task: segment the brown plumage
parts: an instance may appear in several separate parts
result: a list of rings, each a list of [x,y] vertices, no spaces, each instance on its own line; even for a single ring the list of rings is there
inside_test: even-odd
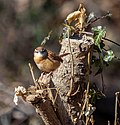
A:
[[[37,47],[34,52],[34,60],[37,66],[40,70],[48,73],[52,71],[53,71],[59,67],[61,62],[64,61],[60,58],[65,55],[58,56],[53,52],[44,48],[45,47]]]

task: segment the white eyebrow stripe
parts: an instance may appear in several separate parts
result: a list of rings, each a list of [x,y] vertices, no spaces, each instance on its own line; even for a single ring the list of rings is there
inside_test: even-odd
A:
[[[36,50],[35,48],[35,52],[38,52],[37,48]]]

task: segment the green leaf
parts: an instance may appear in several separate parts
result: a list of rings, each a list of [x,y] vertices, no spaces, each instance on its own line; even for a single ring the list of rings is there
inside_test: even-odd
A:
[[[104,27],[103,29],[102,26],[98,26],[91,29],[94,31],[94,36],[93,36],[95,43],[95,45],[100,49],[98,50],[102,51],[101,44],[100,46],[102,38],[105,37],[106,32]]]
[[[103,60],[106,62],[110,62],[115,56],[112,50],[108,50],[106,55],[104,56]]]
[[[105,97],[105,96],[101,91],[97,89],[97,90],[93,88],[91,88],[89,94],[91,96],[90,101],[92,104],[95,104],[96,100],[103,98],[101,97]]]

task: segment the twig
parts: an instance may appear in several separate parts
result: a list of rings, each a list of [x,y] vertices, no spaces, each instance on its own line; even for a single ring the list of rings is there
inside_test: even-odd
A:
[[[104,38],[101,39],[106,40],[110,42],[115,44],[116,45],[120,47],[120,44],[113,41],[109,39],[104,37]]]
[[[30,70],[34,84],[36,85],[34,86],[38,86],[38,82],[37,84],[33,71],[33,68],[29,62],[28,66],[29,65]]]
[[[79,119],[81,119],[82,116],[87,102],[87,97],[85,97],[84,103],[82,107],[82,108]],[[85,92],[85,94],[86,94],[86,93]]]
[[[118,98],[119,92],[116,92],[115,94],[116,98],[115,103],[115,116],[114,125],[117,125],[117,108],[118,104],[117,106],[118,100]]]
[[[61,88],[58,88],[54,99],[53,101],[53,105],[55,105],[56,100],[58,96],[60,89]]]
[[[114,58],[120,61],[120,58],[115,56]]]
[[[99,73],[101,74],[102,86],[102,91],[104,94],[105,86],[104,81],[103,72]],[[102,68],[103,66],[103,61],[99,53],[99,58],[101,62]]]
[[[72,96],[76,95],[79,91],[80,89],[80,85],[78,85],[77,90],[72,94],[70,95]]]
[[[90,51],[88,52],[88,84],[87,84],[86,99],[88,100],[86,101],[86,109],[88,109],[88,105],[89,105],[89,87],[90,87],[90,56],[91,56],[91,54]],[[86,125],[88,124],[89,118],[88,116],[86,116]],[[89,49],[90,50],[90,49]]]
[[[90,73],[90,58],[91,54],[89,50],[88,55],[88,80],[87,91],[87,95],[89,92],[90,80],[90,75],[89,77]]]
[[[105,40],[114,44],[120,47],[120,44],[116,42],[114,42],[114,41],[109,39],[105,37],[103,37],[102,40]],[[81,33],[89,35],[93,36],[94,34],[90,32],[85,32],[85,31]]]
[[[92,114],[91,117],[91,124],[94,125],[94,119]]]
[[[110,121],[108,119],[108,125],[110,125]]]
[[[69,37],[69,28],[68,31],[68,35],[69,49],[71,57],[71,76],[70,89],[68,93],[67,92],[67,96],[71,96],[72,89],[73,85],[74,77],[74,61],[72,51],[71,45]]]
[[[41,42],[41,46],[44,46],[46,43],[48,39],[49,41],[49,39],[51,35],[52,31],[51,30],[48,34],[48,36],[44,38],[45,39]]]
[[[112,15],[110,13],[106,13],[108,14],[101,16],[103,17],[97,17],[92,21],[88,23],[87,23],[85,27],[87,27],[93,23],[101,19],[103,19]]]

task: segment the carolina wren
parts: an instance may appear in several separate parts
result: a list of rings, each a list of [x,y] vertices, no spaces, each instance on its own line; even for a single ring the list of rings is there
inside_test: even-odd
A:
[[[45,72],[48,73],[55,70],[59,67],[61,62],[63,62],[62,58],[60,57],[62,56],[58,56],[53,52],[44,48],[45,47],[37,47],[34,51],[34,60],[37,66],[40,70]]]

